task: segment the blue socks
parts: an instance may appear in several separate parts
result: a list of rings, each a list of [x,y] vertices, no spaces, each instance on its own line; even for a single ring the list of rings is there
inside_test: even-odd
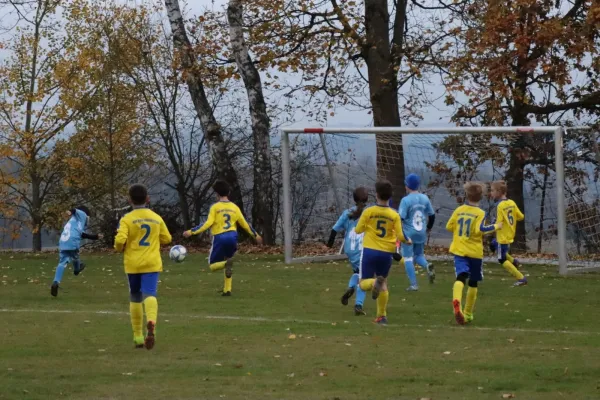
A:
[[[63,275],[67,265],[67,263],[66,263],[63,262],[59,263],[56,269],[54,280],[56,282],[60,283],[62,279]]]
[[[424,255],[420,255],[416,257],[415,256],[415,260],[416,264],[426,269],[428,269],[429,264],[425,258],[425,256]]]
[[[358,273],[354,273],[351,277],[349,281],[348,286],[350,288],[355,288],[356,292],[355,306],[356,305],[360,305],[361,307],[364,303],[364,302],[366,295],[366,293],[360,288],[359,283],[359,275]]]
[[[405,270],[409,280],[410,284],[410,286],[417,286],[417,283],[415,269],[412,257],[406,257],[405,259],[404,257]]]

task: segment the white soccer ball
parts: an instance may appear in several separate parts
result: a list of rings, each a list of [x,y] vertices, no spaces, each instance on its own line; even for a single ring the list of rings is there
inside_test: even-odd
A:
[[[175,245],[170,249],[169,256],[171,260],[178,263],[183,262],[187,255],[187,250],[184,246],[180,245]]]

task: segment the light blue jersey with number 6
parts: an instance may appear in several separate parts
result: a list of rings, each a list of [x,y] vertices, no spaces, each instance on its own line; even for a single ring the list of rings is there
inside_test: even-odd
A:
[[[414,244],[424,244],[427,240],[427,225],[428,217],[435,214],[429,199],[425,194],[419,193],[410,193],[402,199],[398,212],[399,212],[402,222],[402,226],[405,236],[411,239]]]
[[[358,219],[351,219],[350,217],[356,208],[355,207],[344,211],[332,229],[337,232],[345,231],[344,246],[344,252],[348,257],[353,269],[358,270],[362,251],[364,234],[356,234],[355,229]]]

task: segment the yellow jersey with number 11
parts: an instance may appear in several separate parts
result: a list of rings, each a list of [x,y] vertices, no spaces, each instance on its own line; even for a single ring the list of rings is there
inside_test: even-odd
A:
[[[497,229],[497,225],[485,225],[485,212],[478,207],[472,206],[467,204],[459,207],[454,211],[446,226],[446,230],[453,233],[453,239],[450,248],[450,253],[457,256],[481,259],[483,258],[483,234],[490,233]]]
[[[365,248],[392,253],[396,252],[397,241],[406,242],[402,229],[400,217],[396,210],[386,206],[375,205],[365,209],[361,215],[355,229],[356,234],[365,233],[363,241],[363,248]]]

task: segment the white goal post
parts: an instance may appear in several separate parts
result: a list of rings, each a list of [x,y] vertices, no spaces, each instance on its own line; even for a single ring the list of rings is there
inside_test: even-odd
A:
[[[559,126],[543,127],[361,128],[288,128],[281,130],[284,250],[286,263],[309,262],[343,259],[339,244],[328,250],[324,246],[333,225],[343,210],[353,205],[351,190],[357,186],[363,186],[372,191],[376,178],[389,175],[395,160],[403,160],[405,173],[417,172],[422,178],[422,191],[429,195],[436,211],[436,223],[428,243],[432,257],[448,258],[449,239],[444,227],[453,209],[462,202],[462,185],[469,180],[487,182],[504,179],[509,182],[523,182],[520,192],[526,219],[521,242],[524,250],[518,255],[526,263],[551,264],[558,265],[560,274],[600,269],[600,189],[591,188],[592,170],[597,171],[600,158],[594,151],[597,147],[597,135],[586,134],[571,138],[566,129]],[[494,204],[487,201],[480,206],[491,214]]]

